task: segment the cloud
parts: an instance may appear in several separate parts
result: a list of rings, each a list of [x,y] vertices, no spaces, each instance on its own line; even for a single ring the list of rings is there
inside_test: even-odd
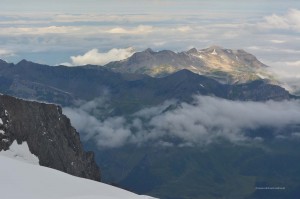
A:
[[[257,136],[248,136],[249,131],[265,127],[268,128],[280,129],[289,125],[299,124],[300,112],[300,101],[287,101],[277,102],[273,101],[261,102],[249,102],[231,101],[214,97],[200,96],[196,96],[194,102],[190,104],[168,101],[159,106],[144,109],[127,117],[120,116],[97,119],[95,114],[88,111],[96,109],[106,104],[103,100],[99,103],[93,101],[76,108],[64,108],[64,113],[70,118],[72,123],[75,127],[83,136],[85,140],[93,140],[97,143],[99,147],[119,147],[128,144],[132,144],[141,145],[149,143],[163,146],[204,146],[216,142],[221,139],[224,139],[234,143],[242,143],[252,141],[263,141],[264,138]],[[287,132],[273,131],[274,136],[290,136]]]
[[[272,63],[272,67],[269,68],[270,71],[276,74],[276,75],[279,79],[296,78],[300,78],[300,60],[296,61],[293,61],[277,62]]]
[[[134,48],[130,47],[129,48],[123,49],[118,49],[114,48],[108,51],[109,52],[104,52],[102,53],[97,50],[99,49],[93,49],[89,51],[83,55],[73,56],[71,56],[71,58],[73,65],[84,65],[88,64],[99,65],[104,65],[110,62],[115,61],[119,61],[127,58],[131,56],[132,56],[135,51]]]
[[[6,57],[13,56],[14,56],[14,52],[10,50],[5,49],[1,49],[0,47],[0,56]]]
[[[275,40],[270,40],[271,43],[277,44],[281,44],[287,42],[283,40],[279,40],[273,39]]]
[[[139,35],[143,35],[152,33],[153,34],[161,34],[186,33],[192,31],[193,29],[189,26],[188,25],[184,26],[165,27],[163,27],[145,25],[139,25],[139,26],[132,28],[128,28],[118,27],[107,30],[107,33],[114,34],[120,34]]]
[[[278,15],[274,14],[270,16],[266,16],[264,19],[264,22],[260,23],[259,24],[260,27],[270,29],[278,29],[293,30],[299,32],[300,30],[300,10],[295,9],[291,9],[284,15]]]
[[[114,47],[134,46],[139,51],[149,47],[155,50],[162,50],[166,49],[178,52],[187,50],[191,46],[201,49],[215,44],[234,49],[244,49],[248,46],[264,46],[269,47],[270,51],[251,50],[259,59],[277,61],[292,61],[299,56],[299,52],[284,52],[279,49],[286,49],[297,50],[300,44],[300,39],[295,32],[298,23],[297,18],[299,10],[287,10],[284,4],[288,5],[288,3],[282,3],[279,10],[274,10],[274,16],[269,14],[271,10],[265,10],[261,12],[246,12],[241,11],[235,12],[216,12],[215,7],[204,7],[200,13],[197,7],[189,3],[186,5],[198,10],[194,12],[189,11],[184,13],[164,12],[131,13],[115,12],[101,13],[97,12],[86,14],[61,12],[57,14],[47,12],[35,13],[0,13],[1,30],[0,35],[0,43],[2,48],[10,49],[18,55],[7,59],[11,62],[18,62],[22,57],[39,63],[42,58],[44,63],[52,65],[69,61],[70,56],[83,55],[83,49],[89,50],[95,48],[100,52],[104,52]],[[286,29],[278,28],[276,20]],[[249,7],[257,11],[257,7],[252,7],[253,2]]]
[[[45,27],[13,27],[3,28],[1,32],[0,31],[0,35],[14,35],[18,36],[23,35],[36,35],[55,34],[64,34],[77,32],[81,30],[79,27],[71,26],[49,26]]]
[[[107,32],[113,34],[145,34],[150,33],[154,31],[154,28],[152,26],[140,25],[138,27],[129,29],[124,28],[120,27],[113,28],[108,30]]]
[[[268,69],[278,80],[282,82],[282,84],[281,86],[293,93],[297,95],[299,95],[300,93],[300,60],[298,60],[296,61],[274,62],[272,63],[272,67],[269,67]]]

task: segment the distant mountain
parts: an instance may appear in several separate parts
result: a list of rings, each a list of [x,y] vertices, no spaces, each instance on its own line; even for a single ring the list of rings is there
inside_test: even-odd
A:
[[[62,171],[72,175],[99,181],[100,179],[100,172],[94,160],[94,154],[91,152],[85,152],[82,147],[79,136],[75,129],[71,126],[70,121],[66,116],[62,114],[62,110],[59,106],[52,104],[47,104],[27,101],[0,94],[0,153],[9,150],[13,143],[17,144],[27,143],[30,151],[33,154],[38,158],[37,162],[41,165]]]
[[[265,71],[266,65],[260,62],[254,55],[250,54],[243,50],[237,50],[225,49],[217,46],[213,46],[205,49],[199,50],[195,48],[189,50],[189,51],[177,53],[167,50],[156,52],[150,49],[140,52],[135,53],[130,57],[124,60],[110,63],[104,66],[118,72],[129,73],[146,74],[155,77],[162,77],[183,69],[187,69],[195,73],[205,75],[224,83],[243,83],[258,79],[272,79],[274,78]]]

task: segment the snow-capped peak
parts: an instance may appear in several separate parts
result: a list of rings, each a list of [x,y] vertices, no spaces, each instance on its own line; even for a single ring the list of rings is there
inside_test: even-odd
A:
[[[217,54],[216,50],[215,48],[211,54],[214,55],[218,55],[218,52]]]

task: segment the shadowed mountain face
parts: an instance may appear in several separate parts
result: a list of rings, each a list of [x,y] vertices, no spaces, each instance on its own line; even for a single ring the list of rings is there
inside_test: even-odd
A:
[[[125,60],[110,63],[105,66],[114,70],[115,71],[124,73],[125,72],[129,73],[146,74],[156,77],[162,77],[183,69],[186,69],[198,74],[203,74],[224,83],[243,83],[254,80],[263,78],[272,79],[272,76],[270,75],[264,70],[267,66],[262,63],[254,56],[242,50],[238,50],[224,49],[217,46],[213,46],[206,49],[198,50],[194,48],[188,51],[177,53],[166,50],[155,52],[150,49],[148,49],[142,52],[138,52]]]
[[[46,104],[35,102],[31,102],[4,95],[0,95],[0,128],[2,132],[0,135],[0,151],[9,149],[10,145],[16,140],[20,144],[26,141],[32,154],[36,155],[38,157],[40,165],[55,169],[77,176],[99,181],[100,179],[100,173],[94,159],[94,154],[91,152],[85,152],[82,147],[79,136],[75,129],[71,126],[70,121],[66,116],[62,114],[62,110],[59,106],[51,104]]]

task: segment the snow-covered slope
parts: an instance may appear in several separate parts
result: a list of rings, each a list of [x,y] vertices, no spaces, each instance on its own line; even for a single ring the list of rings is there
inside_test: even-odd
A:
[[[15,140],[11,145],[8,150],[4,151],[0,151],[0,156],[6,156],[6,157],[15,159],[19,160],[23,162],[31,163],[32,164],[39,165],[39,161],[38,157],[37,157],[30,152],[27,142],[23,142],[23,143],[19,145]]]
[[[14,156],[6,157],[1,151],[0,156],[0,198],[3,199],[149,199],[152,197],[146,196],[142,196],[98,182],[77,177],[52,169],[32,164],[29,164],[23,161],[18,160],[11,158]]]

